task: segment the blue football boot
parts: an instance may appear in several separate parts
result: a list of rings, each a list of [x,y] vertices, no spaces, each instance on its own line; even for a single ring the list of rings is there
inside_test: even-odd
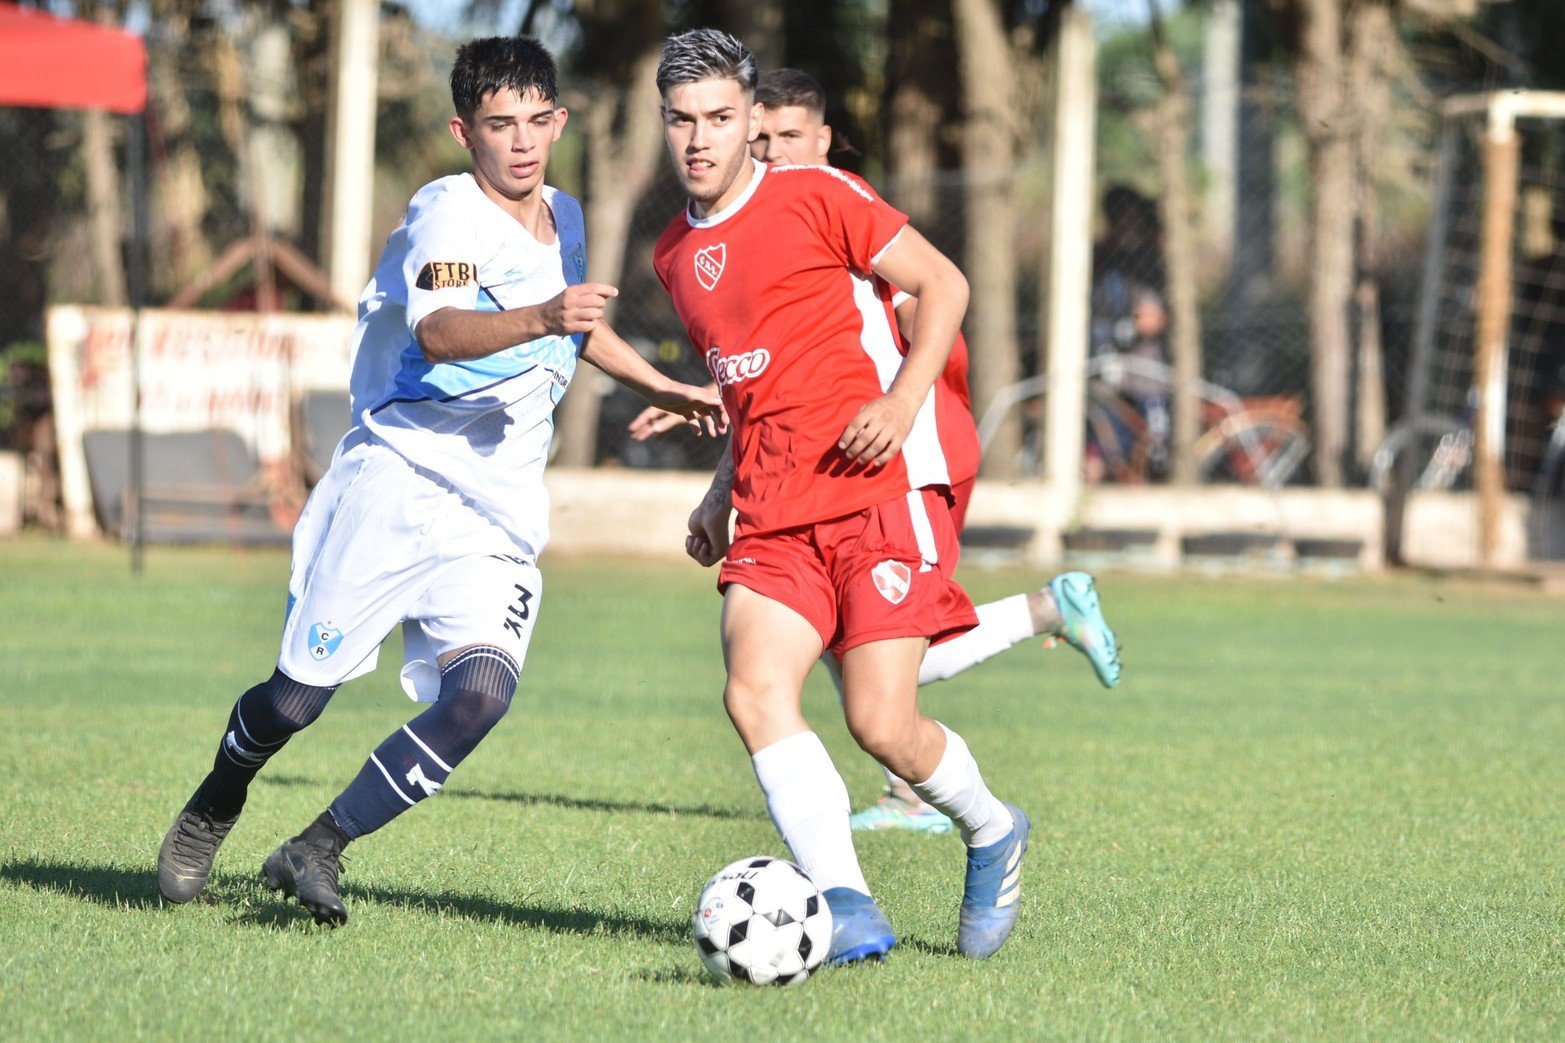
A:
[[[1021,863],[1028,844],[1030,821],[1023,811],[1008,803],[1004,806],[1013,814],[1014,826],[1009,835],[991,845],[969,849],[964,894],[959,916],[958,949],[962,955],[976,959],[987,958],[1000,949],[1011,933],[1019,914],[1021,889]]]
[[[835,887],[823,892],[833,917],[832,939],[825,963],[839,965],[869,959],[883,959],[896,940],[890,924],[880,907],[870,896],[847,887]]]
[[[1119,682],[1121,667],[1117,637],[1105,621],[1092,577],[1083,572],[1067,572],[1056,577],[1047,584],[1055,600],[1063,621],[1060,636],[1087,657],[1103,685],[1112,688]]]

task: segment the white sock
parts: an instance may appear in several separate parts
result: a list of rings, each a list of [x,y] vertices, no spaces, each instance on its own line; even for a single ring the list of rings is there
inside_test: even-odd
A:
[[[946,736],[946,746],[943,756],[930,778],[922,783],[912,782],[912,788],[927,802],[952,819],[969,847],[983,847],[997,842],[1007,836],[1015,823],[1010,811],[989,791],[967,746],[959,735],[940,725]]]
[[[869,889],[859,865],[853,845],[849,823],[850,804],[847,789],[818,736],[809,730],[775,742],[753,755],[752,764],[776,828],[797,861],[822,891],[841,885],[868,895]]]
[[[996,601],[976,606],[980,624],[974,629],[928,649],[921,663],[918,682],[921,686],[936,681],[947,679],[1033,636],[1035,632],[1027,594],[1019,594]]]

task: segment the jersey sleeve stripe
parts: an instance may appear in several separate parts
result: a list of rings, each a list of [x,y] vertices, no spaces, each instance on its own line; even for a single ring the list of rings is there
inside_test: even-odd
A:
[[[907,226],[904,224],[880,250],[876,252],[871,261],[872,265],[878,265],[886,253],[901,237]]]

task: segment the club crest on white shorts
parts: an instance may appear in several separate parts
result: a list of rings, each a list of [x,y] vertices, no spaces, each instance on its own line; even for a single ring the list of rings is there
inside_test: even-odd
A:
[[[330,621],[313,623],[309,631],[309,653],[317,661],[322,661],[330,657],[342,643],[344,634],[341,629],[332,625]]]

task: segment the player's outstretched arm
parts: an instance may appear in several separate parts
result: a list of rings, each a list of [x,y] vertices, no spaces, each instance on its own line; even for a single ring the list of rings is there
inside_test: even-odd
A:
[[[886,394],[866,404],[845,429],[838,445],[854,461],[874,466],[885,465],[897,455],[911,428],[916,414],[947,361],[965,313],[969,286],[959,269],[910,225],[886,248],[875,267],[875,273],[916,300],[917,320],[912,329],[909,351]]]
[[[513,346],[551,335],[561,336],[590,332],[602,317],[607,300],[618,295],[618,290],[611,285],[586,283],[568,287],[557,296],[538,305],[493,312],[443,307],[419,321],[414,333],[426,360],[433,363],[466,361],[485,357]]]
[[[633,441],[643,442],[686,425],[688,421],[681,415],[663,410],[655,406],[648,406],[627,425],[627,432]],[[699,426],[691,425],[696,426],[697,434],[701,433]],[[716,384],[708,385],[715,390]]]
[[[659,372],[604,322],[600,320],[583,343],[581,357],[644,398],[659,410],[675,415],[712,435],[727,431],[727,418],[715,385],[702,388],[676,381]]]
[[[725,453],[717,466],[709,489],[688,520],[689,534],[686,539],[686,553],[704,567],[709,567],[725,557],[731,543],[730,528],[732,513],[732,491],[734,479],[734,465],[731,453]]]

